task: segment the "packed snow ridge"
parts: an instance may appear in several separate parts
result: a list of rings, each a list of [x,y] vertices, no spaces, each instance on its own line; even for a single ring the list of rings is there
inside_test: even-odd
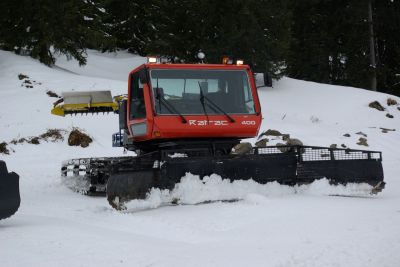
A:
[[[272,182],[265,184],[260,184],[252,180],[237,180],[231,181],[228,179],[222,179],[221,176],[214,174],[201,178],[197,175],[186,173],[179,183],[176,184],[173,190],[152,188],[145,200],[133,200],[125,204],[126,212],[132,212],[147,209],[157,208],[164,205],[177,204],[190,205],[220,201],[234,201],[243,200],[247,202],[257,203],[259,201],[266,201],[268,197],[276,197],[294,194],[314,195],[323,196],[341,196],[364,197],[372,197],[371,192],[372,186],[365,184],[360,184],[350,183],[346,185],[331,185],[327,179],[318,180],[310,184],[291,186],[282,185],[276,182]]]

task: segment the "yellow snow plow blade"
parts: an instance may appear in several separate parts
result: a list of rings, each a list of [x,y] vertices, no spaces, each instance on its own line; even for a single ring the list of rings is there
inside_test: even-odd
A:
[[[52,110],[51,111],[52,114],[60,116],[64,116],[68,114],[83,114],[103,112],[116,112],[119,107],[118,103],[120,96],[113,98],[110,91],[82,91],[78,92],[62,92],[62,98],[55,102]]]

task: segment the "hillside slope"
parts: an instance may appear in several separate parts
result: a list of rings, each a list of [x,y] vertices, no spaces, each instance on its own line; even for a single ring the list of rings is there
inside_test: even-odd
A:
[[[328,146],[332,144],[345,145],[352,148],[367,148],[356,144],[361,132],[367,135],[369,149],[383,151],[386,188],[379,196],[355,198],[335,197],[327,195],[327,185],[320,183],[312,184],[308,190],[296,191],[274,184],[262,192],[245,192],[242,201],[231,203],[216,203],[201,205],[166,206],[132,213],[120,213],[111,209],[104,198],[91,198],[74,193],[62,186],[59,175],[60,162],[66,159],[78,157],[123,155],[122,149],[111,148],[111,134],[118,129],[116,114],[59,118],[49,114],[55,99],[45,93],[50,90],[58,94],[70,90],[112,90],[114,95],[126,92],[127,75],[130,70],[144,62],[143,58],[124,53],[106,55],[90,50],[87,67],[79,68],[76,62],[59,59],[55,68],[49,68],[28,57],[21,57],[0,50],[0,142],[8,142],[9,155],[0,154],[0,159],[6,161],[9,169],[20,174],[22,203],[19,212],[9,220],[0,221],[0,266],[249,266],[397,266],[400,262],[400,181],[399,177],[400,113],[397,106],[386,106],[388,96],[400,102],[399,98],[355,88],[332,86],[284,78],[276,82],[273,88],[259,88],[264,118],[260,133],[268,129],[275,129],[299,139],[308,145]],[[75,127],[81,128],[94,138],[94,143],[87,148],[69,147],[66,140],[55,142],[41,140],[39,145],[26,143],[10,144],[11,140],[41,135],[52,127],[69,131]],[[371,101],[379,101],[387,110],[382,112],[367,106]],[[381,128],[395,129],[384,134]],[[394,118],[385,117],[387,113],[393,114]],[[272,145],[280,140],[270,140]]]

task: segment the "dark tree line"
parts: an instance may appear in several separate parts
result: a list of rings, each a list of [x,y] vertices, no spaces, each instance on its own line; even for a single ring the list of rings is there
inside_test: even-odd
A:
[[[172,56],[186,62],[196,62],[195,56],[200,49],[206,54],[206,61],[212,63],[220,62],[222,55],[232,55],[243,59],[259,71],[268,71],[278,77],[283,75],[306,80],[334,84],[371,88],[371,77],[376,73],[378,90],[400,95],[400,21],[400,0],[204,0],[19,0],[2,0],[0,4],[0,47],[21,54],[27,54],[48,65],[54,64],[56,52],[77,59],[81,65],[86,63],[85,49],[90,48],[105,51],[124,49],[142,55],[156,54]],[[374,67],[371,63],[371,39],[376,57]],[[369,21],[369,3],[371,7],[372,25]],[[370,34],[371,25],[374,35]]]
[[[331,1],[305,0],[303,1],[295,1],[292,12],[293,16],[289,53],[286,60],[287,66],[286,74],[292,77],[313,81],[366,88],[371,88],[371,76],[376,72],[378,84],[377,90],[400,95],[400,74],[400,64],[400,13],[400,1],[396,0],[337,0]],[[368,6],[370,2],[372,7],[372,24],[374,35],[370,36],[368,16]],[[376,67],[371,64],[370,54],[371,54],[370,44],[371,39],[376,57]]]
[[[54,0],[21,0],[17,1],[9,0],[0,1],[0,44],[3,49],[14,51],[18,54],[28,54],[33,57],[38,59],[43,63],[47,65],[52,65],[55,61],[54,53],[61,53],[78,60],[79,64],[86,64],[85,51],[86,48],[95,47],[101,49],[112,40],[107,35],[107,26],[102,23],[104,12],[101,6],[97,1],[84,0],[70,0],[66,1]]]

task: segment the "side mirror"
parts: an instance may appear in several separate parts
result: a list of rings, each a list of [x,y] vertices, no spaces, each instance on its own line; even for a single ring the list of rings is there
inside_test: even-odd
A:
[[[272,81],[272,77],[269,73],[265,72],[266,73],[256,73],[255,76],[256,86],[257,88],[262,87],[272,87],[273,83]]]
[[[124,129],[123,130],[127,129],[127,122],[126,124],[127,116],[127,100],[123,100],[119,102],[119,125],[120,129]]]
[[[270,74],[268,73],[264,73],[263,75],[264,85],[268,87],[272,87],[272,78]]]

